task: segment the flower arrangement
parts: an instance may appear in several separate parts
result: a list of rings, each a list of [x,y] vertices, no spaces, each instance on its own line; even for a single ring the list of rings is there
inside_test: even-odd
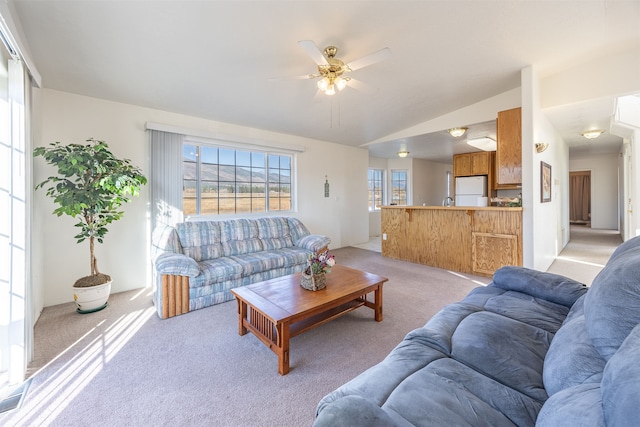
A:
[[[328,249],[326,249],[321,251],[310,254],[307,263],[306,273],[311,274],[330,273],[332,268],[335,264],[335,260],[334,256],[329,254]]]

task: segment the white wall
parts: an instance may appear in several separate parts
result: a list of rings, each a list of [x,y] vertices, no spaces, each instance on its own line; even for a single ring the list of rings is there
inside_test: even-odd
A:
[[[448,164],[438,163],[426,160],[414,159],[413,164],[413,197],[414,205],[424,205],[431,206],[435,205],[440,206],[442,202],[447,196],[447,180],[446,171],[453,171],[453,164]],[[453,196],[453,181],[451,184],[452,198]]]
[[[523,203],[523,266],[545,272],[568,241],[568,148],[543,113],[541,107],[540,92],[540,80],[534,68],[528,67],[522,70],[522,120],[523,138],[522,145],[523,173],[522,177]],[[541,203],[541,161],[549,164],[552,170],[551,202]],[[536,153],[535,142],[549,143],[549,148],[542,153]]]
[[[254,139],[257,145],[270,141],[304,147],[305,151],[297,155],[298,211],[293,214],[302,220],[313,233],[328,235],[332,240],[331,247],[335,248],[368,241],[367,180],[368,153],[366,149],[357,148],[233,125],[45,89],[37,90],[36,98],[40,100],[40,122],[34,124],[39,139],[33,142],[38,147],[56,141],[65,143],[82,142],[90,137],[105,140],[116,156],[128,158],[149,176],[149,145],[145,122],[155,122],[202,131]],[[35,273],[34,292],[43,293],[45,306],[72,301],[71,287],[76,279],[89,273],[89,257],[87,244],[77,244],[73,238],[75,234],[74,219],[51,215],[55,204],[40,190],[34,194],[34,219],[42,233],[33,236],[33,245],[39,248],[34,254],[33,267]],[[147,185],[140,197],[124,207],[125,214],[123,219],[111,225],[103,245],[99,245],[96,251],[100,270],[111,275],[114,280],[112,291],[117,292],[149,286],[147,252],[149,240],[148,222],[150,193]],[[34,161],[34,183],[41,182],[54,170],[37,157]],[[324,198],[325,174],[328,178],[331,186],[330,198]]]
[[[597,229],[603,229],[618,230],[619,226],[618,203],[618,155],[597,155],[599,156],[576,158],[571,158],[569,162],[569,167],[570,171],[591,171],[591,227]]]

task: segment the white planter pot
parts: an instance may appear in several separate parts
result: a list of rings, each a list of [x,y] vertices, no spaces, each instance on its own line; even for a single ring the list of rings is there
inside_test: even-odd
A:
[[[77,307],[77,312],[82,314],[94,312],[104,309],[107,306],[111,288],[111,280],[110,282],[100,285],[89,287],[73,287],[74,297]]]

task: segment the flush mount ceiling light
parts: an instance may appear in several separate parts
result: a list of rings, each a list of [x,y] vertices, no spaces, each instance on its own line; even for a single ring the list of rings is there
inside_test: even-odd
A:
[[[407,149],[405,144],[402,144],[398,153],[397,153],[399,157],[404,158],[408,156],[409,152]]]
[[[480,137],[482,138],[467,139],[467,144],[474,147],[484,151],[495,151],[497,147],[496,141],[491,138],[487,137]]]
[[[581,133],[582,136],[588,139],[594,139],[600,136],[604,131],[602,130],[597,129],[595,130],[591,130],[585,131]]]
[[[457,128],[452,128],[447,130],[448,133],[450,133],[450,135],[457,138],[458,137],[462,136],[467,130],[467,128],[465,127],[455,127]]]

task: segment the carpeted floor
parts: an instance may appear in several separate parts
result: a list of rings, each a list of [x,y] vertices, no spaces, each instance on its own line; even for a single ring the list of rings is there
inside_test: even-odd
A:
[[[253,335],[238,336],[236,305],[233,301],[161,321],[156,315],[147,289],[111,295],[109,308],[97,313],[78,315],[71,304],[46,307],[35,328],[36,356],[29,370],[35,371],[30,389],[22,408],[0,415],[0,425],[113,426],[163,425],[268,426],[303,426],[312,424],[316,404],[327,393],[379,361],[411,330],[422,325],[445,304],[461,299],[475,286],[488,283],[489,279],[462,275],[420,265],[383,258],[379,253],[355,248],[344,248],[333,251],[337,262],[385,276],[390,279],[384,286],[384,322],[373,321],[373,311],[363,307],[345,316],[291,339],[291,372],[285,376],[277,374],[277,357]]]
[[[277,357],[253,335],[238,336],[236,305],[233,301],[162,321],[156,316],[149,289],[144,289],[111,295],[108,309],[95,313],[78,316],[72,303],[45,308],[35,328],[35,357],[30,366],[32,384],[21,408],[0,415],[0,426],[77,425],[108,426],[138,426],[147,425],[170,426],[303,426],[312,424],[316,404],[324,395],[382,359],[411,330],[422,325],[444,305],[461,299],[474,287],[488,283],[489,279],[461,274],[386,258],[373,251],[350,247],[332,251],[339,263],[375,273],[390,278],[384,288],[384,322],[374,322],[372,310],[363,307],[345,316],[291,339],[291,372],[284,377],[277,374]]]
[[[570,230],[570,240],[560,254],[548,269],[547,271],[566,276],[585,284],[590,285],[597,274],[604,266],[612,253],[618,245],[622,243],[620,235],[617,230],[594,229],[583,225],[571,225]]]

